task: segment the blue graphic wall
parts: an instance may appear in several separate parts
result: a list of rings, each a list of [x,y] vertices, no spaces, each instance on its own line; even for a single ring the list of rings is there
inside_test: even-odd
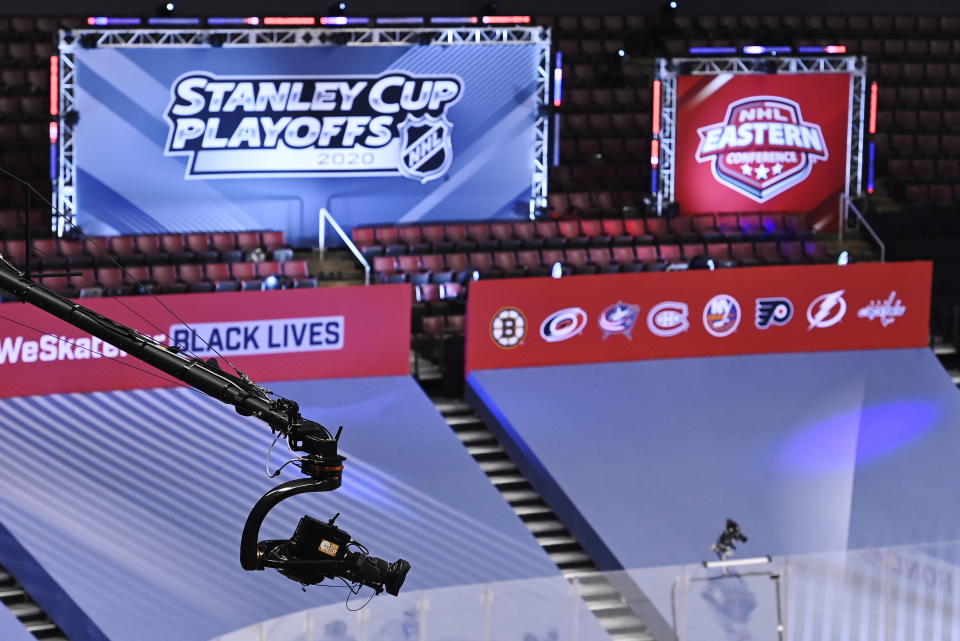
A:
[[[31,634],[26,629],[7,607],[0,607],[0,637],[6,641],[35,641],[35,637]]]
[[[73,640],[203,641],[270,618],[326,604],[343,604],[347,594],[344,588],[316,586],[302,593],[299,586],[272,571],[244,573],[239,564],[239,536],[248,512],[260,496],[276,483],[298,477],[291,465],[274,481],[264,474],[264,457],[272,437],[268,428],[194,391],[182,389],[40,396],[0,400],[0,565],[18,569],[17,576]],[[302,495],[284,502],[267,517],[260,538],[288,538],[303,514],[325,519],[341,511],[337,524],[370,549],[372,554],[393,561],[402,556],[413,565],[403,591],[537,577],[560,576],[557,569],[496,491],[413,380],[409,376],[274,383],[267,387],[301,403],[303,415],[335,428],[344,425],[340,451],[347,456],[343,487],[336,492]],[[279,443],[270,462],[274,468],[292,455]],[[375,597],[368,608],[378,608],[394,596]],[[368,595],[362,594],[351,602],[356,608]]]
[[[547,42],[436,46],[195,47],[106,47],[87,49],[71,44],[76,57],[75,185],[78,221],[88,234],[160,233],[206,230],[283,229],[295,245],[316,244],[318,210],[325,206],[344,227],[378,223],[517,218],[528,215],[533,179],[535,123],[539,110],[537,87],[539,50]]]
[[[960,445],[960,393],[928,349],[889,350],[743,356],[477,371],[469,375],[472,392],[522,462],[524,471],[598,562],[609,569],[692,563],[712,557],[709,548],[729,517],[739,521],[748,537],[742,556],[796,554],[960,539],[960,520],[953,509],[960,477],[955,461]]]

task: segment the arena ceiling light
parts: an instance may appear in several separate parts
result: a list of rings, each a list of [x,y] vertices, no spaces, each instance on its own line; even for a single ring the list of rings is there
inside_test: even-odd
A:
[[[695,46],[688,49],[690,55],[735,55],[737,51],[736,47],[726,46]]]
[[[381,25],[423,24],[425,21],[425,17],[419,17],[411,16],[409,17],[379,17],[375,19],[376,24]]]
[[[316,23],[316,17],[277,16],[263,17],[263,25],[268,26],[314,26]]]
[[[741,48],[744,55],[770,55],[787,54],[792,52],[792,47],[788,46],[774,46],[748,45]]]
[[[482,24],[527,24],[531,22],[531,16],[482,16]]]
[[[152,25],[167,26],[187,26],[200,25],[201,21],[199,17],[187,17],[165,16],[159,17],[151,17],[147,19],[148,24]]]
[[[475,16],[470,17],[431,17],[430,20],[431,24],[463,25],[466,24],[477,24],[479,19]]]
[[[87,22],[88,26],[136,26],[141,24],[141,18],[137,17],[118,17],[92,16],[87,18]]]
[[[255,26],[260,24],[260,18],[256,17],[211,17],[206,19],[208,25],[224,26],[233,25],[246,25]]]

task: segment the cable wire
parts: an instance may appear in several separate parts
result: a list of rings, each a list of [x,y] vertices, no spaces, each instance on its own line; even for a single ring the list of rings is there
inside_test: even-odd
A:
[[[111,357],[90,348],[84,347],[77,344],[64,338],[37,328],[30,325],[0,314],[0,318],[38,333],[44,336],[50,336],[61,342],[71,345],[76,348],[84,350],[114,362],[131,368],[177,386],[180,386],[205,396],[201,391],[181,381],[165,377],[155,372],[121,360],[117,357]]]
[[[108,294],[107,297],[111,298],[133,314],[138,317],[157,331],[165,335],[166,335],[166,331],[159,327],[146,317],[130,306],[118,296],[114,294]],[[28,251],[33,250],[43,256],[47,256],[50,255],[46,252],[34,247],[32,248],[28,248]],[[138,281],[134,283],[144,291],[147,291],[145,287]],[[42,272],[38,278],[43,278]],[[125,274],[129,275],[125,270],[124,271]]]
[[[270,467],[270,456],[274,447],[281,436],[283,435],[282,432],[278,432],[267,451],[265,462],[265,471],[269,479],[270,478],[276,478],[286,466],[292,463],[300,462],[304,459],[302,457],[296,456],[282,464],[279,468],[271,472]],[[289,437],[287,440],[289,445]]]
[[[365,608],[376,594],[376,592],[371,589],[371,593],[367,600],[363,604],[356,608],[350,608],[350,601],[351,595],[358,595],[362,587],[359,583],[355,583],[356,590],[348,584],[346,585],[350,590],[350,594],[348,594],[345,603],[345,607],[348,611],[357,612]],[[347,582],[341,578],[345,583]]]
[[[154,294],[145,288],[140,281],[132,277],[122,265],[107,252],[106,257],[113,263],[128,277],[159,304],[179,322],[185,326],[213,352],[239,374],[243,377],[247,376],[218,351],[214,348],[185,321]],[[87,236],[81,229],[28,182],[0,166],[0,172],[18,182],[35,195],[43,202],[49,206],[54,213],[72,226],[72,229],[81,235],[85,241],[100,249],[100,245]]]

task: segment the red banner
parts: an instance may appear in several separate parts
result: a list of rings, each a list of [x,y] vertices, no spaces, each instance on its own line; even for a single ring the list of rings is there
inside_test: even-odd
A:
[[[467,314],[467,370],[721,355],[918,347],[927,346],[932,270],[930,262],[867,264],[740,268],[715,271],[692,271],[479,281],[471,283]]]
[[[675,198],[683,213],[784,212],[810,213],[810,223],[822,229],[835,228],[839,207],[839,196],[844,190],[847,174],[851,84],[851,74],[806,74],[687,76],[678,77],[675,161]]]
[[[177,344],[201,358],[218,358],[213,348],[256,381],[270,381],[400,375],[409,374],[411,296],[409,285],[385,285],[373,287],[345,287],[233,293],[172,295],[158,297],[177,317],[152,298],[142,296],[117,299],[89,299],[80,302],[97,312],[167,344]],[[169,387],[175,384],[170,377],[33,306],[6,302],[0,310],[0,397],[41,394]],[[232,369],[221,361],[224,370]]]

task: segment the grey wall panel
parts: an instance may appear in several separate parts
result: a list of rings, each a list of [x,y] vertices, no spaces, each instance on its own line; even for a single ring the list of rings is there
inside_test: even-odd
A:
[[[0,639],[7,641],[37,641],[33,637],[7,607],[0,605]]]
[[[957,538],[960,519],[944,507],[955,503],[960,471],[954,462],[960,447],[960,395],[930,351],[914,349],[806,354],[746,356],[482,371],[471,373],[470,386],[524,456],[525,471],[548,480],[539,488],[569,517],[571,527],[589,528],[625,568],[693,562],[710,557],[709,547],[729,516],[739,521],[750,538],[743,554],[792,554]]]

